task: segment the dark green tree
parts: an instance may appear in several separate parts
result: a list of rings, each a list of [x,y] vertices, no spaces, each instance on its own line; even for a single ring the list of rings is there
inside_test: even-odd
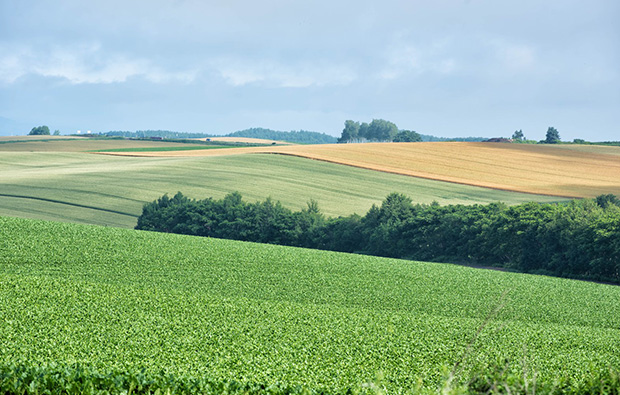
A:
[[[558,130],[553,127],[549,127],[547,131],[546,136],[545,143],[550,144],[555,144],[560,142],[560,136]]]
[[[374,119],[370,124],[368,128],[368,139],[378,141],[392,141],[398,132],[398,127],[392,122],[381,119]]]
[[[371,139],[370,135],[370,131],[369,124],[365,122],[364,122],[360,124],[360,126],[358,135],[361,139],[362,138],[370,140]]]
[[[521,142],[525,140],[524,134],[523,133],[521,129],[516,131],[515,131],[512,136],[512,138],[513,140]]]
[[[344,143],[351,142],[359,138],[360,124],[357,122],[350,120],[345,120],[345,127],[342,132],[342,134],[338,141],[340,143]]]
[[[42,125],[44,126],[33,127],[29,133],[29,135],[50,135],[50,131],[48,126]]]
[[[420,142],[423,140],[422,139],[421,135],[414,131],[404,130],[400,130],[396,135],[393,140],[395,142]]]

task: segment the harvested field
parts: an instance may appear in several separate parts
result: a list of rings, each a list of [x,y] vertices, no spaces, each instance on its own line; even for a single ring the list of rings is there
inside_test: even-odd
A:
[[[610,193],[620,195],[620,147],[599,147],[590,146],[586,149],[565,149],[548,145],[532,145],[481,143],[444,142],[438,143],[394,143],[338,144],[322,145],[238,148],[233,150],[226,149],[206,151],[122,153],[131,156],[206,156],[257,153],[271,153],[297,156],[386,172],[483,187],[530,193],[569,197],[590,197]]]

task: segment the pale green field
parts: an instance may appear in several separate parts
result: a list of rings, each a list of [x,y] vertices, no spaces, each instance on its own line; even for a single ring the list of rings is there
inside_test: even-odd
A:
[[[261,200],[270,197],[295,210],[302,209],[310,198],[318,201],[322,211],[329,216],[363,214],[374,204],[378,204],[391,192],[403,193],[420,203],[463,204],[486,203],[498,201],[514,204],[532,200],[545,202],[562,200],[558,198],[495,190],[391,174],[300,158],[263,154],[258,154],[212,157],[142,158],[111,156],[74,152],[6,152],[0,152],[0,215],[125,227],[134,227],[144,203],[154,200],[165,193],[174,194],[179,191],[192,198],[202,199],[208,197],[220,198],[233,191],[239,191],[248,201]]]

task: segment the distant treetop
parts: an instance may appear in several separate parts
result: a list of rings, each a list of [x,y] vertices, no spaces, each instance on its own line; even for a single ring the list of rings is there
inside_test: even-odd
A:
[[[553,127],[549,127],[546,134],[546,139],[543,141],[548,144],[553,144],[558,143],[561,141],[560,136],[558,130]]]
[[[42,125],[44,126],[33,127],[29,133],[29,135],[50,135],[50,131],[48,126]]]

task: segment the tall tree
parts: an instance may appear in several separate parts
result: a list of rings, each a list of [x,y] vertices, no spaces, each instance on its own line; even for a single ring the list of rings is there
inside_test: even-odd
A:
[[[373,119],[369,126],[369,130],[368,132],[370,140],[383,141],[392,141],[398,132],[398,127],[392,122],[381,119]]]
[[[342,132],[342,134],[338,142],[341,143],[351,142],[359,138],[359,134],[360,126],[359,122],[357,122],[350,120],[345,120],[345,127]]]
[[[549,127],[547,131],[546,136],[545,143],[549,144],[553,144],[561,142],[560,137],[558,130],[553,127]]]
[[[512,136],[512,139],[516,141],[524,141],[525,139],[524,135],[521,129],[516,131],[515,131]]]
[[[365,122],[362,122],[360,126],[358,135],[361,139],[362,138],[370,140],[371,139],[370,135],[370,131],[369,124]]]

